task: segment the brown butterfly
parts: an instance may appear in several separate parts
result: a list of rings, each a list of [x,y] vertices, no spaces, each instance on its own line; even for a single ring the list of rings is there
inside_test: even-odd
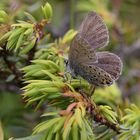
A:
[[[71,70],[76,76],[78,75],[82,77],[90,83],[98,86],[109,85],[113,84],[114,81],[118,79],[121,73],[122,69],[122,62],[120,58],[116,55],[112,53],[106,52],[96,52],[96,49],[104,47],[108,44],[109,40],[109,37],[108,30],[102,18],[95,12],[90,12],[86,17],[82,23],[79,29],[77,34],[72,41],[69,52],[69,56],[68,60],[69,62],[69,66]]]

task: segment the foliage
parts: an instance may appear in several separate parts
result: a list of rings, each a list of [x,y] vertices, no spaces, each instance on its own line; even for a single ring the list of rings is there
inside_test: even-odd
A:
[[[97,104],[105,104],[111,106],[112,108],[116,108],[116,104],[117,105],[122,103],[121,94],[121,92],[118,87],[117,84],[113,84],[113,85],[109,87],[105,87],[96,89],[96,90],[93,96],[92,97]]]
[[[72,140],[81,139],[90,140],[94,139],[94,134],[93,136],[92,130],[90,124],[86,118],[85,119],[86,111],[83,105],[80,102],[72,105],[77,105],[73,113],[72,111],[68,109],[72,107],[69,106],[67,110],[63,111],[60,112],[60,114],[56,112],[48,113],[43,114],[43,116],[47,117],[51,116],[51,118],[50,118],[45,121],[41,123],[37,126],[35,128],[34,133],[38,133],[44,131],[46,132],[44,139],[74,139]]]
[[[35,13],[29,14],[32,12],[18,12],[12,18],[8,13],[4,5],[2,7],[0,11],[0,29],[2,30],[0,34],[0,56],[1,54],[0,63],[1,63],[0,68],[2,83],[4,81],[9,89],[8,85],[14,85],[14,91],[11,92],[11,86],[8,92],[1,92],[2,101],[0,103],[0,117],[1,121],[0,126],[0,140],[4,135],[5,139],[9,138],[15,140],[36,140],[40,139],[45,140],[76,140],[80,139],[89,140],[104,140],[115,139],[124,140],[128,139],[133,140],[140,140],[140,135],[139,131],[140,123],[140,112],[139,107],[134,104],[130,104],[127,99],[122,99],[122,92],[119,88],[120,86],[116,83],[109,87],[97,87],[95,91],[90,96],[91,89],[91,85],[83,79],[80,80],[76,77],[73,78],[68,72],[66,64],[68,52],[71,41],[78,31],[70,29],[61,37],[56,35],[51,28],[50,24],[52,24],[55,13],[55,7],[52,8],[50,3],[46,2],[43,6],[38,6]],[[119,30],[116,21],[118,17],[109,11],[108,6],[110,6],[110,1],[103,2],[103,0],[96,1],[92,0],[80,0],[75,7],[79,12],[89,11],[94,9],[102,15],[110,29],[115,29],[111,33],[112,41],[109,48],[113,48],[117,40],[119,40],[118,34],[122,36],[122,31]],[[128,39],[135,28],[128,29],[128,26],[123,28],[124,36],[128,36]],[[74,22],[73,19],[74,7],[73,2],[71,2],[70,9],[71,26]],[[18,135],[12,133],[12,130],[21,131],[25,131]],[[35,113],[31,112],[30,108],[35,109]],[[22,93],[23,100],[18,98]],[[26,104],[26,110],[23,109],[23,104]],[[129,83],[126,83],[125,87],[129,88]],[[122,28],[125,24],[120,22]],[[18,5],[14,10],[18,11]],[[34,126],[33,133],[30,132]],[[19,125],[24,127],[20,129]],[[13,138],[16,137],[23,137],[24,138]],[[39,15],[34,14],[39,12]],[[24,9],[25,7],[20,6]],[[7,105],[4,104],[6,101]]]
[[[125,109],[126,114],[122,119],[121,121],[124,122],[124,126],[127,128],[128,128],[126,132],[126,130],[121,133],[119,137],[120,140],[122,140],[128,138],[132,140],[136,140],[140,138],[139,130],[140,122],[140,111],[138,107],[136,105],[132,104],[130,107],[130,108]]]
[[[0,121],[0,139],[4,139],[4,136],[1,123]]]
[[[7,13],[5,11],[1,10],[0,11],[0,23],[2,23],[6,22],[6,21],[8,17]]]
[[[109,1],[107,0],[106,1],[105,3],[103,0],[93,1],[95,0],[91,0],[83,1],[85,0],[80,0],[80,1],[77,6],[77,9],[80,11],[92,11],[93,9],[102,15],[105,19],[105,22],[109,25],[107,26],[112,26],[115,21],[115,18],[113,14],[108,11],[108,7]]]

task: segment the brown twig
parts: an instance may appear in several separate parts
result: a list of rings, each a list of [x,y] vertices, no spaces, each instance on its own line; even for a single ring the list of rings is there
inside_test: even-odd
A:
[[[29,52],[28,55],[27,65],[28,65],[32,62],[30,61],[33,60],[36,50],[37,44],[38,39],[37,38],[34,46]]]
[[[7,49],[6,51],[6,46],[3,46],[3,49],[0,53],[0,55],[3,59],[8,68],[11,72],[12,73],[15,75],[16,83],[19,85],[23,84],[21,82],[22,73],[16,68],[16,64],[8,59],[8,55],[9,57],[11,55],[9,51]]]
[[[120,129],[117,124],[114,124],[105,119],[97,110],[97,107],[94,106],[94,108],[92,105],[91,110],[91,114],[94,118],[95,121],[101,123],[103,125],[105,125],[113,130],[118,134],[120,134],[120,130],[119,132]]]
[[[13,82],[9,83],[6,83],[2,81],[0,81],[0,91],[1,93],[7,91],[9,91],[11,93],[21,93],[22,92],[19,87],[14,84]]]
[[[92,99],[88,96],[86,94],[83,90],[78,91],[81,93],[79,94],[74,94],[70,92],[65,93],[64,96],[66,97],[70,97],[75,99],[79,102],[83,102],[84,104],[87,108],[87,110],[91,117],[94,118],[94,121],[98,122],[104,125],[105,125],[113,130],[117,133],[119,134],[120,132],[119,133],[119,128],[117,124],[114,124],[110,122],[101,114],[100,113],[98,108],[94,102],[95,101],[91,100]],[[72,110],[71,108],[73,107],[77,104],[75,102],[74,104],[73,102],[72,107],[69,109]],[[65,113],[67,112],[69,111],[65,111]]]
[[[6,79],[7,77],[8,74],[9,76],[9,72],[5,71],[4,72],[1,68],[0,71],[0,78],[2,79]]]
[[[29,61],[33,60],[36,50],[37,44],[38,41],[44,37],[44,33],[43,30],[45,26],[45,25],[49,23],[50,22],[44,19],[42,20],[40,21],[42,22],[37,23],[34,27],[35,34],[36,38],[36,41],[34,47],[29,51],[28,56],[27,64],[28,66],[31,62]]]

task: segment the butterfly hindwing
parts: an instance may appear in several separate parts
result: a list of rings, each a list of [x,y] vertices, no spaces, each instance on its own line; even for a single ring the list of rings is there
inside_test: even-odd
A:
[[[113,79],[116,80],[118,79],[121,73],[122,69],[122,62],[120,58],[116,55],[112,53],[106,52],[97,52],[96,54],[98,59],[98,63],[94,64],[95,65],[100,68],[104,70],[105,71],[110,74]]]
[[[112,78],[109,73],[108,73],[102,69],[94,65],[90,65],[82,64],[84,65],[80,65],[80,69],[79,74],[91,84],[97,85],[100,86],[110,85],[113,84],[114,80]]]

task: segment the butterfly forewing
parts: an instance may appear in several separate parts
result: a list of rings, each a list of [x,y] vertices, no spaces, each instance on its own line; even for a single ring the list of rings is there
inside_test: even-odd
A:
[[[99,15],[94,12],[90,12],[82,23],[79,29],[79,33],[81,37],[85,39],[90,45],[91,49],[95,49],[94,50],[98,48],[105,47],[108,43],[109,39],[108,30],[103,20]]]
[[[89,60],[93,62],[96,62],[97,60],[96,54],[94,50],[90,50],[90,46],[88,42],[78,34],[74,37],[74,38],[71,44],[70,50],[69,53],[69,60],[71,64],[71,61],[76,60],[75,63],[81,64],[79,63],[83,62],[88,62]]]

